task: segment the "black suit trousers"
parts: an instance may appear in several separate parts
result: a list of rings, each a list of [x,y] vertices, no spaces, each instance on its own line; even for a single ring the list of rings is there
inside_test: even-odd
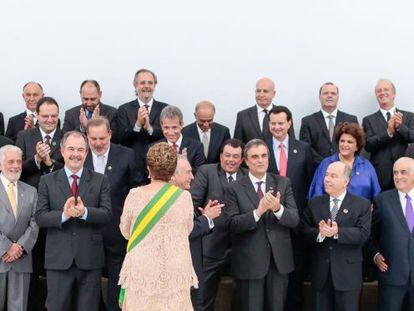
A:
[[[403,286],[395,286],[383,284],[379,283],[378,290],[378,310],[381,311],[399,310],[408,311],[414,311],[414,287],[409,280],[408,284]]]

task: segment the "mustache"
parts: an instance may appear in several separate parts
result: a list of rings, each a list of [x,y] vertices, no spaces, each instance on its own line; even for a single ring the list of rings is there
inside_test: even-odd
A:
[[[78,155],[73,155],[69,157],[69,160],[76,160],[81,161],[82,160],[82,156]]]

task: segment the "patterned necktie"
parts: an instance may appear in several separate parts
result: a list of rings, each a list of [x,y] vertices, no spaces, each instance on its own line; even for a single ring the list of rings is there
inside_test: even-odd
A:
[[[17,214],[17,206],[15,190],[14,189],[15,185],[13,182],[9,182],[7,189],[7,193],[10,204],[11,205],[14,217],[16,218]]]
[[[44,143],[48,145],[50,145],[51,140],[51,136],[47,135],[44,137]]]
[[[93,112],[87,109],[86,110],[86,116],[88,120],[92,118]]]
[[[172,146],[175,152],[178,153],[178,145],[175,143],[173,143]]]
[[[265,138],[266,138],[269,133],[269,121],[268,110],[266,109],[264,109],[263,112],[265,115],[263,119],[262,126],[262,132]]]
[[[388,110],[386,113],[386,119],[388,123],[391,117],[391,114]]]
[[[279,175],[282,176],[286,176],[287,174],[287,157],[283,143],[280,143],[280,147],[279,164]]]
[[[72,175],[71,176],[73,180],[72,182],[71,189],[72,193],[75,198],[77,197],[78,189],[78,184],[77,182],[79,178],[77,175],[74,174]]]
[[[202,141],[204,152],[205,157],[207,158],[208,154],[209,142],[208,137],[206,132],[203,132],[202,137]]]
[[[333,115],[328,115],[329,123],[328,127],[329,135],[331,141],[333,140],[334,130],[334,128],[335,126],[333,121],[334,117]]]
[[[264,196],[263,192],[261,188],[261,186],[263,183],[263,181],[256,182],[257,186],[258,185],[257,189],[257,193],[259,200],[260,201]]]
[[[334,198],[333,201],[334,204],[331,211],[331,220],[334,221],[335,221],[337,215],[339,210],[338,204],[340,200],[336,198]]]
[[[229,175],[228,179],[228,183],[232,183],[234,180],[235,179],[231,176],[233,175]]]
[[[406,210],[405,208],[406,214],[406,219],[410,232],[414,231],[413,230],[414,224],[414,214],[413,207],[411,202],[411,198],[407,193],[406,195]]]

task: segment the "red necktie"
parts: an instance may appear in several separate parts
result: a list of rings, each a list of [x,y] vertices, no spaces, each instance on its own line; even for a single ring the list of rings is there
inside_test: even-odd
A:
[[[261,188],[261,186],[263,183],[263,181],[258,181],[260,182],[257,182],[258,187],[257,189],[257,193],[259,200],[260,201],[264,196],[263,192]]]
[[[75,198],[77,197],[78,188],[78,184],[77,181],[79,177],[77,175],[74,174],[70,176],[73,178],[72,186],[71,184],[71,189],[72,193]]]
[[[175,143],[174,142],[172,146],[175,152],[178,153],[178,145]]]
[[[286,176],[287,170],[287,158],[283,143],[280,143],[280,148],[279,165],[279,175],[282,176]]]

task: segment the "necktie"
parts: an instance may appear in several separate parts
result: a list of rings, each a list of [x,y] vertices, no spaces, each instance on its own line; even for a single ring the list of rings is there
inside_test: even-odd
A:
[[[329,133],[330,140],[332,141],[333,139],[334,132],[334,128],[335,126],[333,121],[334,117],[333,115],[328,115],[329,123],[328,129]]]
[[[105,172],[105,156],[103,155],[97,155],[97,161],[95,171],[99,173],[104,174]]]
[[[228,183],[232,183],[234,180],[235,179],[231,176],[233,175],[229,175],[228,179]]]
[[[265,115],[263,119],[262,126],[262,133],[266,139],[269,134],[269,123],[268,110],[266,109],[264,109],[263,112]]]
[[[88,120],[92,118],[93,112],[87,109],[86,110],[86,115]]]
[[[71,189],[72,193],[75,198],[77,197],[78,189],[78,184],[77,182],[79,178],[77,175],[74,174],[70,176],[74,179],[73,180],[72,182]]]
[[[44,138],[44,143],[48,145],[50,145],[51,137],[48,135],[47,134]]]
[[[333,200],[334,204],[331,211],[331,220],[334,221],[335,221],[336,217],[338,213],[339,207],[338,208],[339,199],[335,198]]]
[[[144,106],[147,110],[149,113],[149,105],[148,104],[144,104]]]
[[[386,113],[386,117],[387,123],[389,121],[391,117],[391,114],[388,110]]]
[[[203,132],[202,139],[202,141],[204,152],[205,157],[207,158],[208,154],[209,142],[208,137],[206,132]]]
[[[280,143],[280,148],[279,165],[279,175],[282,176],[286,176],[287,172],[287,157],[283,143]]]
[[[12,182],[11,181],[8,185],[7,192],[8,198],[11,205],[14,217],[16,218],[17,214],[17,206],[15,190],[14,191],[15,184]]]
[[[411,202],[411,198],[407,193],[406,195],[406,219],[410,232],[412,232],[414,225],[414,214],[413,207]]]
[[[175,143],[173,143],[172,146],[175,152],[178,153],[178,145]]]
[[[263,197],[264,196],[263,192],[261,188],[261,186],[263,183],[263,181],[258,181],[260,182],[257,182],[258,187],[257,189],[257,193],[259,200],[260,201]]]

